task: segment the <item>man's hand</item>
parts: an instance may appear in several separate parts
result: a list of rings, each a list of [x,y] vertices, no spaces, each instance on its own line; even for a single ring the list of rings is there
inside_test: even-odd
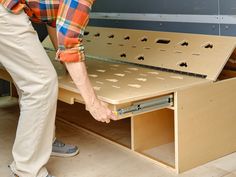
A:
[[[114,120],[116,120],[117,119],[113,112],[108,108],[107,104],[97,99],[96,99],[92,105],[86,105],[86,110],[88,110],[93,117],[98,121],[109,123],[111,119]]]
[[[106,104],[98,99],[95,93],[88,77],[88,76],[84,62],[78,62],[76,63],[65,63],[65,64],[70,75],[75,84],[80,91],[81,94],[85,102],[86,106],[86,108],[96,120],[103,122],[109,123],[111,119],[116,121],[116,117],[112,111],[108,108],[107,104]]]

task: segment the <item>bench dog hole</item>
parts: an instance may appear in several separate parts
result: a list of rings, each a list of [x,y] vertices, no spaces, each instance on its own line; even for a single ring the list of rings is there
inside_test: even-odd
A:
[[[125,36],[124,39],[125,40],[129,40],[131,38],[129,36]]]
[[[145,60],[144,59],[144,56],[139,56],[137,59],[141,61]]]
[[[212,49],[213,48],[213,44],[207,43],[209,44],[204,45],[204,48],[208,49]]]
[[[126,58],[126,54],[124,53],[123,53],[119,56],[122,58]]]
[[[144,36],[141,40],[141,42],[147,42],[148,39],[145,37]]]
[[[186,41],[184,41],[179,44],[182,46],[188,46],[190,44]]]
[[[183,67],[188,67],[188,64],[186,62],[182,62],[178,64],[180,65],[178,66]]]

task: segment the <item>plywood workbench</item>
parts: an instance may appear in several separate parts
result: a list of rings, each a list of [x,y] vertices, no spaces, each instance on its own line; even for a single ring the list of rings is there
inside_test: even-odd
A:
[[[82,105],[83,101],[79,92],[63,67],[59,62],[52,61],[58,73],[60,91],[59,96],[59,109],[58,113],[64,120],[77,124],[125,146],[132,151],[154,160],[157,164],[179,173],[225,155],[236,151],[236,76],[233,52],[236,46],[236,38],[202,35],[159,32],[136,30],[88,27],[86,31],[84,40],[87,57],[86,63],[90,79],[94,88],[100,99],[106,102],[112,110],[119,112],[119,120],[108,125],[101,124],[94,121],[84,109]],[[48,39],[43,44],[50,58],[54,58],[55,53]],[[0,77],[9,79],[5,71],[0,70]],[[76,115],[80,111],[81,119]],[[114,134],[111,135],[112,129]]]

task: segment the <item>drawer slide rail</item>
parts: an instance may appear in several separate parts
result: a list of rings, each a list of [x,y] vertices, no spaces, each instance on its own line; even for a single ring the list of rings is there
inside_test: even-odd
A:
[[[119,109],[117,110],[117,114],[120,115],[129,114],[127,113],[138,114],[144,112],[148,112],[150,111],[157,110],[173,106],[173,95],[168,95],[166,96],[165,96],[157,98],[144,101],[136,103],[128,107]]]

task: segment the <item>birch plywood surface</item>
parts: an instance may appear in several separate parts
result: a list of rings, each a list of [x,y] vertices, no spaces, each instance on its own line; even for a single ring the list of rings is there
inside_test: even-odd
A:
[[[212,80],[216,80],[222,69],[235,48],[236,38],[230,37],[225,37],[191,34],[177,33],[159,32],[139,30],[121,29],[94,27],[88,27],[86,30],[84,39],[86,55],[89,55],[103,58],[112,59],[147,65],[170,69],[175,70],[203,75],[208,79]]]
[[[236,103],[236,94],[235,90],[236,84],[236,78],[226,80],[210,84],[200,85],[190,89],[183,90],[177,93],[178,107],[177,114],[178,118],[176,123],[178,131],[178,156],[179,172],[185,171],[202,164],[236,151],[236,111],[235,107]]]
[[[108,103],[116,105],[120,104],[124,104],[145,99],[147,99],[176,91],[180,89],[196,85],[203,83],[209,82],[209,80],[183,75],[162,71],[146,68],[130,64],[124,63],[119,63],[113,62],[108,59],[104,61],[87,57],[86,60],[86,64],[89,76],[92,83],[93,87],[100,99]],[[49,38],[47,38],[43,43],[44,47],[51,49],[47,50],[48,54],[51,59],[53,64],[56,69],[59,76],[59,88],[75,93],[80,93],[72,81],[69,75],[65,71],[60,63],[54,60],[55,55],[55,51],[51,50],[53,48]],[[83,102],[81,97],[76,97],[76,101]]]
[[[120,64],[104,61],[91,59],[87,58],[86,65],[87,65],[88,73],[94,89],[100,98],[108,103],[113,104],[121,104],[129,102],[136,101],[149,98],[154,97],[168,93],[173,92],[179,89],[207,82],[209,81],[200,78],[196,78],[188,76],[184,76],[172,73],[164,72],[140,67],[127,64]],[[59,77],[59,87],[68,90],[79,94],[79,91],[74,84],[68,74],[63,76]]]

